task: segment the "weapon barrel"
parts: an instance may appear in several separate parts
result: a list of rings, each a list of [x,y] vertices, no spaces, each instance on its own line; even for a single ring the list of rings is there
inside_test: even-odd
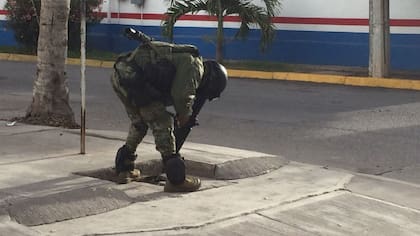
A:
[[[204,105],[206,101],[207,97],[202,95],[198,94],[197,93],[197,98],[193,105],[192,110],[192,114],[186,125],[182,127],[177,127],[176,122],[175,123],[175,128],[174,133],[176,144],[176,152],[177,154],[182,147],[187,137],[191,131],[194,126],[198,125],[197,121],[197,117],[201,109]]]
[[[138,41],[144,44],[146,44],[153,40],[154,39],[150,37],[145,34],[144,33],[133,28],[128,27],[128,28],[125,29],[125,34],[129,39],[133,39]]]

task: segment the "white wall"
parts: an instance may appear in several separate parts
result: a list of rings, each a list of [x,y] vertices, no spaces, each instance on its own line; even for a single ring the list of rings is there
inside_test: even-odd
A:
[[[0,10],[3,10],[6,3],[6,0],[0,0]],[[0,14],[0,20],[6,20],[6,16],[2,14]]]
[[[292,23],[276,23],[277,29],[290,30],[319,31],[346,32],[368,32],[368,25],[334,25],[334,19],[368,19],[369,15],[369,0],[283,0],[282,6],[279,17],[325,18],[330,19],[330,24],[310,24],[298,22]],[[158,18],[152,19],[143,19],[143,13],[150,17],[153,14],[163,14],[169,6],[169,0],[145,0],[145,4],[142,7],[132,4],[130,0],[104,0],[100,10],[105,13],[109,11],[113,13],[116,17],[104,19],[103,23],[123,24],[144,25],[158,26],[162,23]],[[391,12],[391,19],[399,19],[420,20],[420,0],[390,0]],[[178,21],[176,25],[181,26],[206,27],[215,27],[217,23],[210,21],[204,21],[190,20],[188,21]],[[391,33],[411,33],[420,34],[420,25],[415,27],[401,26],[391,28]],[[135,17],[131,19],[118,18],[118,13],[136,13]],[[239,23],[235,22],[226,22],[226,27],[238,27]],[[0,0],[0,9],[3,9],[6,0]],[[262,0],[254,0],[255,4],[262,5]],[[0,13],[0,20],[5,20],[6,16]]]
[[[292,17],[315,17],[346,18],[369,18],[369,4],[368,0],[304,0],[284,0],[283,5],[283,9],[281,12],[281,16]]]

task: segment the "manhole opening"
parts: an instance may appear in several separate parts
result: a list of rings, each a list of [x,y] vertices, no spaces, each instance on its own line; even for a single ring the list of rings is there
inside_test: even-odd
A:
[[[165,184],[166,179],[166,175],[161,173],[162,165],[160,160],[150,160],[152,161],[143,162],[136,165],[136,168],[140,170],[141,174],[141,178],[137,181],[161,186]],[[116,183],[120,183],[120,179],[118,177],[116,173],[115,168],[110,167],[108,168],[103,168],[94,170],[79,172],[75,172],[76,175],[85,176],[105,180],[110,181]]]

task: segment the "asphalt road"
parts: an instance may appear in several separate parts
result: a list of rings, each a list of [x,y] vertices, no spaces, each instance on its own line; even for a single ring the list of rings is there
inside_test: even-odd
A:
[[[227,89],[220,100],[207,104],[199,115],[200,125],[192,131],[189,141],[259,151],[283,156],[290,160],[321,165],[330,168],[336,167],[358,172],[385,176],[420,183],[420,157],[419,153],[420,131],[420,92],[413,91],[354,87],[280,81],[272,81],[245,79],[231,79]],[[87,128],[126,131],[129,124],[124,109],[113,92],[109,80],[111,69],[87,68]],[[30,103],[32,94],[32,85],[36,69],[34,63],[0,61],[0,119],[22,116]],[[68,70],[72,106],[78,119],[80,112],[79,77],[79,67],[69,65]]]

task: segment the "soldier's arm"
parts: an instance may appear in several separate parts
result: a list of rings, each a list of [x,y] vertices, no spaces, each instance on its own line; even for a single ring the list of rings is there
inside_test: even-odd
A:
[[[173,82],[171,93],[173,99],[174,105],[176,111],[179,116],[188,117],[192,114],[192,107],[195,99],[196,93],[196,89],[198,88],[202,73],[202,68],[197,63],[195,58],[191,56],[187,57],[178,58],[177,62],[177,69],[176,76]]]

